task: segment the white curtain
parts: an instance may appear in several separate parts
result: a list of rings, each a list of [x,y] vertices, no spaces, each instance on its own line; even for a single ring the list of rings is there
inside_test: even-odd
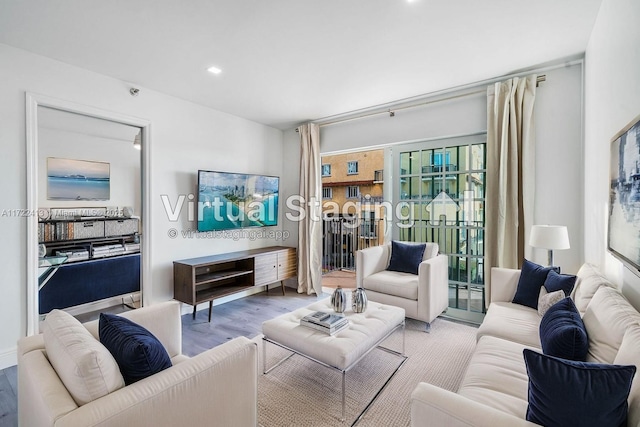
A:
[[[300,170],[300,185],[299,189],[304,205],[304,216],[299,223],[298,252],[298,293],[314,294],[322,295],[322,266],[321,262],[322,256],[322,210],[321,206],[322,194],[321,171],[321,161],[319,139],[319,125],[310,123],[298,127],[301,145]]]
[[[519,268],[522,264],[523,258],[531,251],[525,243],[525,233],[531,226],[535,189],[535,150],[534,107],[537,75],[531,75],[521,78],[515,78],[489,86],[487,90],[487,169],[485,251],[485,298],[488,306],[491,294],[490,279],[490,267]]]

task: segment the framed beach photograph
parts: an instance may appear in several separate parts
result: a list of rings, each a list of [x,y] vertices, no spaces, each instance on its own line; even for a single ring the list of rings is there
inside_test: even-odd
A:
[[[637,274],[640,270],[640,116],[638,116],[615,135],[611,142],[610,175],[610,196],[608,234],[608,248],[611,253],[622,261]]]
[[[110,200],[110,163],[104,162],[56,158],[50,156],[47,160],[47,200],[94,200]]]

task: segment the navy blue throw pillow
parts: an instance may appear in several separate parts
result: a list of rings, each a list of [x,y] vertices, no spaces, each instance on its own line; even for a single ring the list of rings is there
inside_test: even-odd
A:
[[[555,270],[550,270],[545,280],[544,284],[545,290],[549,293],[562,289],[564,292],[565,296],[569,296],[575,284],[577,277],[573,275],[558,274]]]
[[[515,296],[512,302],[532,308],[537,310],[538,301],[540,290],[546,279],[549,271],[557,269],[557,267],[544,267],[529,261],[525,259],[522,266]]]
[[[166,350],[157,338],[145,328],[121,316],[101,313],[99,321],[99,334],[100,342],[110,351],[117,363],[123,376],[126,386],[161,371],[173,365]]]
[[[628,405],[627,401],[636,367],[632,365],[626,366],[579,362],[565,360],[551,356],[547,356],[525,348],[523,353],[529,380],[526,420],[548,427],[572,427],[617,427],[626,426],[627,422]]]
[[[587,332],[579,313],[575,305],[570,297],[566,297],[549,308],[541,320],[539,328],[541,345],[544,354],[570,360],[579,361],[584,361],[588,352],[589,344]]]
[[[387,268],[388,271],[393,271],[418,274],[418,269],[423,257],[426,246],[426,244],[409,244],[396,241],[392,241],[391,256],[390,262]]]

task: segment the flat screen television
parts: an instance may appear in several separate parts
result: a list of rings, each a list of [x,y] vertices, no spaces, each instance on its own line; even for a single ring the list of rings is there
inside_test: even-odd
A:
[[[214,171],[198,170],[198,179],[197,209],[198,231],[202,232],[256,227],[276,226],[278,221],[279,177],[272,176]]]
[[[610,196],[608,226],[608,248],[611,253],[622,261],[637,275],[640,270],[640,115],[614,136],[611,142],[610,175]]]

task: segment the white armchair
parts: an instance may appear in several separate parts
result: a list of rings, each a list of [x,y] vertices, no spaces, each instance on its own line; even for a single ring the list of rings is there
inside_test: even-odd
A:
[[[419,266],[418,275],[393,271],[387,271],[391,255],[391,244],[387,244],[369,248],[358,251],[356,255],[356,285],[365,289],[368,299],[372,301],[404,308],[407,317],[426,322],[429,331],[430,323],[448,307],[448,259],[446,255],[438,254],[439,246],[435,243],[426,243],[423,259]]]

